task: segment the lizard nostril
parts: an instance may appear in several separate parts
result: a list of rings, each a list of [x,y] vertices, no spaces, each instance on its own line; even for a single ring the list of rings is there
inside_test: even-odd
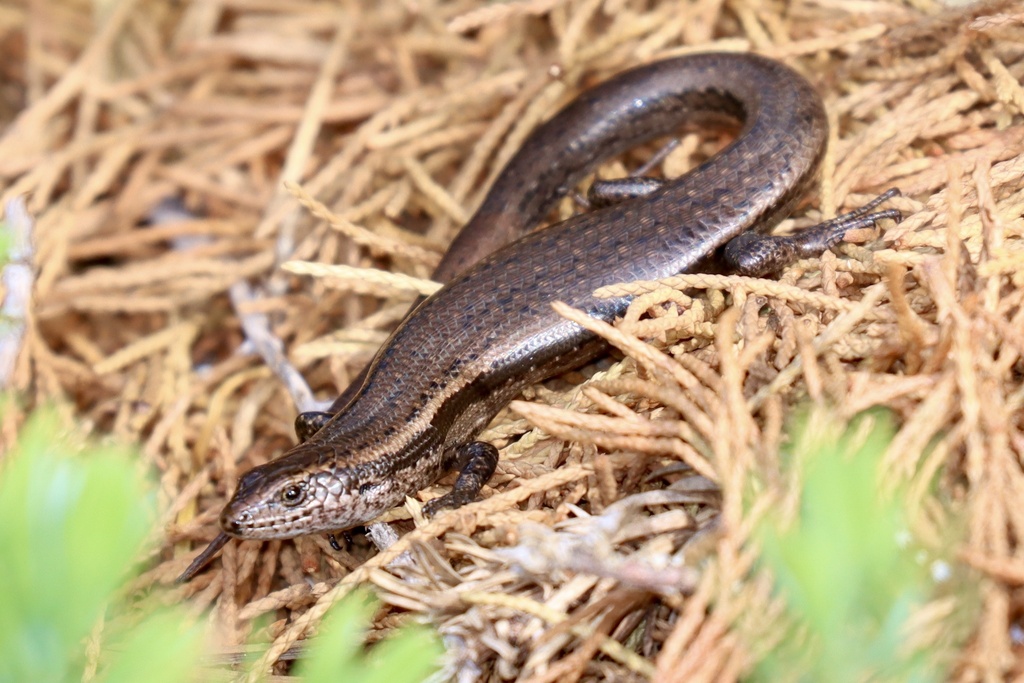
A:
[[[242,524],[247,521],[251,516],[250,511],[242,511],[235,516],[229,515],[226,511],[221,514],[219,522],[223,531],[230,533],[238,533],[242,528]]]

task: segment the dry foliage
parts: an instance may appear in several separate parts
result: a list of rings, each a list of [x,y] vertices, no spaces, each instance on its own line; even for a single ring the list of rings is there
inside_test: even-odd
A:
[[[133,588],[167,587],[162,600],[189,602],[217,623],[225,652],[239,651],[257,617],[274,614],[261,666],[279,669],[332,603],[357,583],[372,582],[386,603],[375,628],[389,630],[409,613],[429,615],[448,638],[454,673],[534,681],[595,680],[731,681],[748,671],[778,608],[763,577],[752,573],[751,528],[767,507],[795,504],[778,465],[784,422],[801,401],[834,406],[844,418],[877,404],[894,410],[900,426],[879,478],[908,484],[910,517],[923,538],[938,538],[951,512],[967,522],[961,558],[981,576],[982,609],[953,674],[957,680],[1013,678],[1024,673],[1012,635],[1022,612],[1024,501],[1021,358],[1024,353],[1024,219],[1024,12],[1012,1],[958,9],[927,0],[842,2],[553,0],[376,3],[116,0],[1,5],[0,188],[4,200],[25,193],[37,219],[34,293],[25,343],[11,383],[34,404],[58,400],[70,417],[97,435],[141,444],[145,466],[157,472],[165,515],[154,535],[151,568]],[[818,190],[797,225],[853,207],[889,186],[900,186],[905,220],[842,250],[789,268],[778,282],[699,275],[610,287],[639,294],[626,319],[614,327],[596,326],[626,357],[536,389],[501,415],[484,437],[504,445],[499,471],[481,502],[412,526],[416,505],[389,514],[401,536],[382,552],[360,539],[340,554],[319,537],[283,542],[229,544],[219,562],[187,586],[170,583],[216,530],[215,517],[242,470],[276,456],[293,441],[292,418],[314,404],[293,365],[323,399],[347,384],[420,290],[438,256],[524,135],[583,86],[636,63],[696,49],[756,50],[800,68],[824,94],[832,122],[832,139]],[[711,144],[689,135],[664,164],[667,175],[680,174]],[[752,475],[764,484],[758,500],[743,506],[741,496]],[[168,198],[180,198],[191,213],[155,211]],[[636,166],[638,157],[608,165],[609,175]],[[760,614],[762,631],[742,618]]]

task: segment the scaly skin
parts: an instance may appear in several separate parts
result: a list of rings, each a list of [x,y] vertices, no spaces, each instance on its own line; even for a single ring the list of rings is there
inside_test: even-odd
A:
[[[555,314],[550,304],[560,300],[608,322],[625,312],[629,298],[597,299],[591,293],[609,283],[656,279],[694,270],[723,253],[731,266],[746,272],[770,272],[799,256],[823,251],[839,241],[848,227],[898,215],[895,211],[852,216],[785,239],[762,235],[785,217],[813,181],[828,137],[823,101],[808,82],[785,65],[755,55],[715,53],[669,59],[629,70],[583,93],[530,136],[497,179],[487,198],[453,245],[440,276],[452,280],[409,315],[380,350],[350,402],[334,416],[308,416],[320,429],[280,458],[248,471],[220,517],[223,533],[246,539],[273,539],[345,529],[370,521],[456,467],[463,472],[454,490],[431,507],[456,506],[472,499],[493,472],[498,451],[473,439],[503,406],[526,386],[588,362],[606,350],[603,341]],[[505,243],[540,222],[554,204],[599,162],[645,141],[674,132],[684,121],[724,118],[743,123],[738,139],[695,170],[644,190],[648,194],[574,217],[500,248],[459,273],[490,245]],[[187,579],[212,555],[213,547],[182,575]]]

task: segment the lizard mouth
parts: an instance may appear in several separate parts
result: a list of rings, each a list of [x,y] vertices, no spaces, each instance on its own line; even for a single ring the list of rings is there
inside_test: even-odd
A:
[[[272,519],[259,517],[250,509],[234,510],[230,502],[222,512],[219,519],[219,525],[224,532],[233,536],[244,539],[263,540],[290,538],[309,532],[302,530],[307,515],[300,512],[293,512],[283,517],[277,517]]]

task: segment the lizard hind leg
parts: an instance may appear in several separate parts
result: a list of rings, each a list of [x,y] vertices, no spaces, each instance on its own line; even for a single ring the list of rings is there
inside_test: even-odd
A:
[[[847,231],[875,225],[879,221],[884,219],[901,220],[902,214],[896,208],[873,212],[882,202],[899,195],[898,189],[890,189],[862,207],[791,235],[779,236],[748,232],[739,235],[725,245],[722,256],[726,268],[731,272],[757,277],[773,274],[799,259],[815,257],[842,242],[844,236]]]

